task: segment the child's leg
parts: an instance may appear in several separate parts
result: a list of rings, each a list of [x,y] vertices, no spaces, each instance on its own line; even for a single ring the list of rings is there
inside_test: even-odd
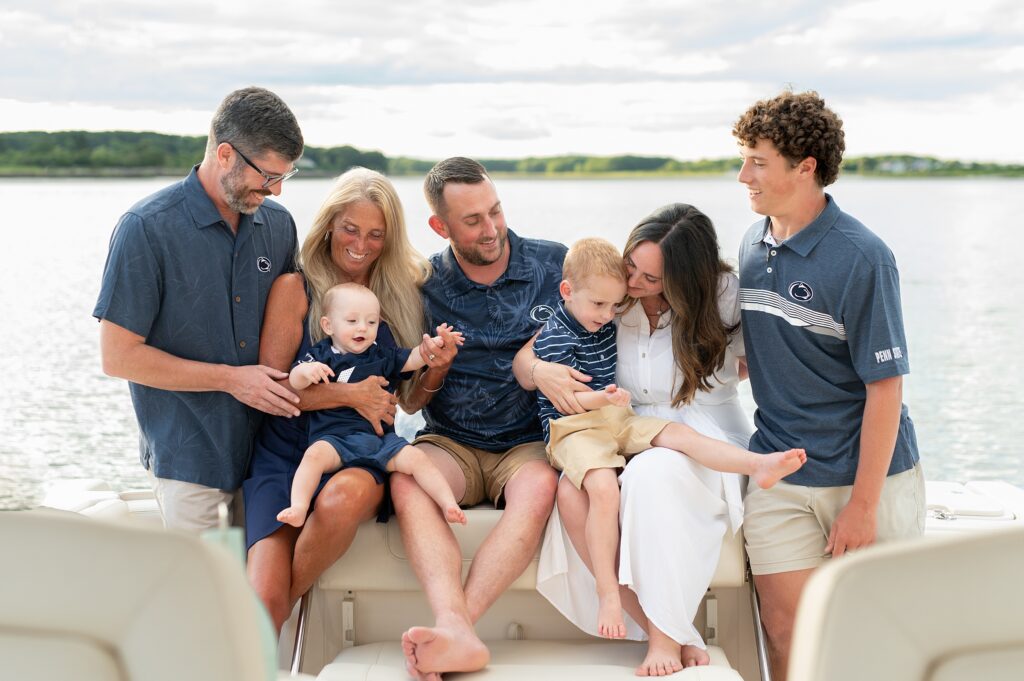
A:
[[[707,437],[684,424],[670,423],[651,441],[652,445],[676,450],[686,454],[699,463],[713,470],[749,475],[762,488],[771,487],[782,478],[799,469],[807,459],[804,449],[795,449],[763,455],[754,453],[726,442]]]
[[[596,583],[599,600],[599,612],[598,631],[600,635],[610,638],[624,638],[626,633],[621,604],[616,566],[619,538],[618,518],[620,498],[616,470],[611,468],[601,468],[588,471],[583,480],[583,488],[587,493],[589,504],[585,529],[586,542]]]
[[[316,441],[307,449],[294,476],[291,491],[291,505],[278,514],[277,520],[300,528],[304,523],[312,496],[323,474],[338,470],[341,466],[341,460],[333,446],[323,441]]]
[[[399,472],[413,476],[417,483],[440,507],[449,523],[455,523],[466,524],[467,518],[455,499],[451,487],[438,468],[420,448],[409,445],[404,447],[393,457],[387,463],[386,470],[390,472]]]

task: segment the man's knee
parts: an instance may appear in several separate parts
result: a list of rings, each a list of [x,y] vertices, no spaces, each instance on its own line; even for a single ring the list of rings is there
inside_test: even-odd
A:
[[[553,508],[558,481],[558,473],[545,462],[533,461],[523,465],[506,485],[504,492],[506,509],[511,508],[546,519]]]

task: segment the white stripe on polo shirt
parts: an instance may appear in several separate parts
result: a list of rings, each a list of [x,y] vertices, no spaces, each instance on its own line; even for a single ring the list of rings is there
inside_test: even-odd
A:
[[[791,302],[774,292],[758,289],[741,288],[739,295],[741,309],[746,310],[763,312],[774,315],[783,319],[792,325],[802,327],[811,332],[834,337],[844,341],[847,340],[845,325],[835,320],[826,314],[814,311]]]

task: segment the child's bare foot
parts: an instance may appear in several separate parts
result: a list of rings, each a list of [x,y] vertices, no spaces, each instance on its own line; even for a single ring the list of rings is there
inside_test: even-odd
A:
[[[277,516],[278,521],[297,527],[302,527],[305,521],[308,508],[299,507],[293,505],[281,511]]]
[[[467,524],[467,519],[465,514],[461,508],[456,504],[444,507],[443,511],[446,518],[449,523]]]
[[[681,651],[681,661],[684,668],[698,666],[709,665],[710,661],[709,655],[707,651],[696,646],[690,645],[683,645]]]
[[[604,595],[599,595],[599,612],[598,631],[599,635],[606,638],[617,639],[625,638],[626,632],[620,598],[618,592],[614,591]]]
[[[758,486],[765,489],[771,487],[784,477],[798,470],[806,461],[806,454],[804,449],[792,449],[782,452],[776,452],[759,456],[755,471],[752,476]]]

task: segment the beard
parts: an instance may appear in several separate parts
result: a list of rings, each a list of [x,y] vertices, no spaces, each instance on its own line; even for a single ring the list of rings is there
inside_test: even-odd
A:
[[[271,191],[263,189],[253,189],[247,186],[243,179],[243,175],[245,171],[245,167],[239,160],[230,172],[222,177],[220,182],[226,204],[232,211],[249,215],[254,214],[262,204],[262,197],[269,196]],[[257,200],[253,198],[253,193],[258,194],[261,198]]]
[[[481,251],[476,248],[464,249],[455,245],[454,243],[451,244],[453,249],[462,261],[475,266],[486,266],[498,261],[503,257],[508,241],[507,232],[502,232],[497,236],[498,248],[497,254],[493,257],[489,258],[483,255]]]

